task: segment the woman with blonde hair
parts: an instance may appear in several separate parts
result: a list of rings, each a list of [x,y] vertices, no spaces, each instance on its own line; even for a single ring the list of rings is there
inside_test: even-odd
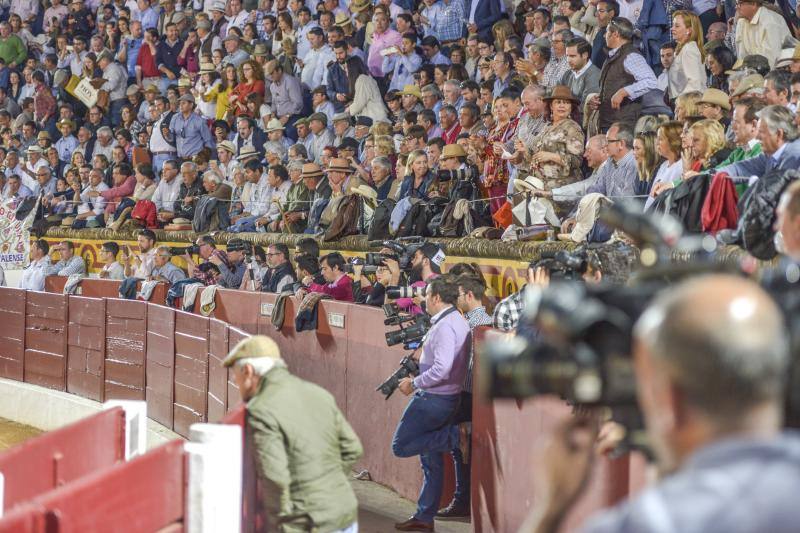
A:
[[[703,38],[702,29],[699,18],[693,13],[683,10],[674,12],[672,27],[672,35],[677,44],[674,61],[668,71],[669,89],[670,98],[676,98],[686,93],[696,91],[702,92],[707,87],[707,77],[705,67],[705,54],[703,46]]]
[[[503,50],[505,42],[508,38],[516,34],[513,24],[507,19],[501,19],[492,26],[492,34],[495,40],[495,50]]]
[[[649,209],[656,197],[664,191],[673,187],[675,183],[680,181],[683,171],[683,162],[681,158],[683,151],[682,143],[683,131],[683,123],[676,121],[670,121],[663,124],[658,128],[656,138],[656,148],[658,153],[663,159],[663,163],[659,166],[650,188],[650,192],[645,204],[645,210]]]
[[[721,123],[715,120],[703,119],[689,127],[691,167],[687,170],[687,161],[684,161],[684,179],[688,179],[699,173],[715,167],[725,160],[730,153],[727,144],[724,128]],[[683,160],[687,160],[686,153]]]
[[[415,150],[409,154],[405,170],[405,176],[403,179],[398,197],[400,199],[408,197],[421,199],[426,201],[430,199],[430,193],[435,190],[434,184],[435,176],[429,168],[427,155],[424,150]]]
[[[702,93],[700,92],[693,91],[685,93],[677,98],[675,102],[675,120],[681,122],[682,122],[689,118],[703,117],[700,105],[700,100],[702,100]]]

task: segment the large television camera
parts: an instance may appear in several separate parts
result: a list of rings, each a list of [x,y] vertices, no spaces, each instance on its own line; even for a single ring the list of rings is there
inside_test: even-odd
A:
[[[429,315],[409,315],[401,314],[396,304],[388,304],[383,306],[386,317],[383,324],[391,326],[400,326],[397,330],[387,332],[385,336],[387,345],[392,346],[402,343],[405,350],[415,350],[420,347],[421,343],[431,326]],[[409,353],[402,359],[397,370],[375,389],[381,392],[388,399],[393,394],[402,379],[411,376],[416,376],[419,372],[419,366]]]

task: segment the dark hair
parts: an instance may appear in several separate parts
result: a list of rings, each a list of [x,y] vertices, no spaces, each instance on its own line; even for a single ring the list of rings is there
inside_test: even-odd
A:
[[[150,240],[154,243],[156,242],[156,236],[154,232],[152,230],[148,229],[144,229],[138,232],[138,236],[142,236],[149,239]]]
[[[348,48],[347,42],[343,40],[339,40],[334,43],[333,49],[338,49],[336,48],[347,50]]]
[[[437,47],[437,49],[440,45],[440,44],[437,38],[432,35],[428,35],[421,40],[421,45],[424,46]]]
[[[448,272],[448,275],[457,276],[468,275],[479,278],[483,283],[483,276],[481,272],[480,266],[476,263],[472,263],[460,262],[452,266]]]
[[[216,248],[216,244],[215,240],[213,236],[209,234],[204,234],[206,235],[199,236],[197,240],[212,247],[212,248]]]
[[[150,164],[141,164],[136,167],[138,172],[143,175],[152,180],[155,180],[155,174],[153,168]],[[97,154],[100,155],[102,154]]]
[[[110,241],[103,243],[102,248],[113,255],[115,259],[119,251],[119,246],[116,242]]]
[[[283,254],[287,261],[288,261],[290,257],[289,252],[288,246],[286,244],[282,243],[274,243],[267,246],[273,248],[279,253]]]
[[[601,0],[597,3],[602,3],[606,4],[608,8],[614,12],[614,18],[619,17],[620,10],[619,3],[615,0]]]
[[[738,106],[742,106],[746,108],[744,120],[749,123],[758,120],[758,115],[760,112],[766,105],[762,100],[752,97],[744,97],[735,102],[734,107]]]
[[[427,143],[427,134],[425,130],[422,126],[414,125],[409,128],[409,130],[407,134],[407,138],[422,138],[425,143]],[[435,122],[435,116],[434,119]]]
[[[261,162],[257,160],[250,160],[246,162],[244,166],[245,170],[257,171],[261,171],[262,167],[263,169]]]
[[[661,50],[666,49],[671,49],[675,50],[677,47],[677,42],[673,40],[671,40],[661,45],[659,49]]]
[[[448,304],[455,305],[457,301],[459,292],[458,290],[458,286],[453,278],[449,276],[442,276],[434,279],[428,284],[427,289],[431,295],[439,296],[442,301]]]
[[[591,56],[592,47],[590,43],[585,39],[581,37],[575,37],[567,42],[566,47],[576,47],[578,55],[587,55]]]
[[[445,142],[441,137],[437,137],[430,139],[427,143],[428,146],[436,145],[440,150],[443,149],[446,143]]]
[[[730,49],[725,46],[719,46],[711,50],[710,54],[722,67],[724,77],[725,75],[725,71],[730,70],[732,67],[736,59],[734,53]]]
[[[50,247],[48,242],[43,239],[39,239],[34,242],[34,245],[46,256],[49,252]]]
[[[332,269],[337,268],[338,270],[343,272],[346,263],[344,257],[338,252],[333,252],[321,257],[319,261],[321,265],[324,261],[328,267]]]
[[[404,121],[410,124],[416,124],[418,116],[416,111],[409,111],[405,113],[404,117]]]
[[[68,240],[63,240],[65,241],[61,241],[61,244],[64,244],[69,250],[74,251],[75,247],[73,242]]]
[[[319,264],[317,258],[309,255],[303,255],[295,258],[297,271],[302,269],[311,274],[312,276],[318,274],[319,270]]]
[[[437,120],[436,114],[430,109],[422,109],[418,114],[418,120],[420,117],[431,124],[436,124]]]
[[[772,81],[776,93],[787,92],[787,98],[791,98],[791,73],[781,70],[772,70],[765,77],[765,81]]]
[[[318,242],[312,238],[308,237],[300,240],[296,243],[295,247],[302,252],[303,255],[308,255],[314,257],[316,261],[319,256],[320,251]]]
[[[407,22],[409,24],[413,25],[413,19],[411,15],[407,13],[401,13],[397,15],[396,19],[401,19],[401,18]],[[405,39],[405,34],[403,36]]]
[[[510,87],[505,89],[500,93],[499,98],[506,99],[515,100],[519,100],[521,96],[521,92],[512,87]]]
[[[369,71],[363,61],[358,56],[351,56],[346,61],[348,81],[349,81],[349,91],[351,96],[355,95],[355,87],[358,77],[362,75],[369,75]]]
[[[289,174],[287,168],[283,165],[275,165],[270,167],[270,170],[272,170],[276,176],[280,178],[281,181],[287,181],[289,178]]]
[[[557,23],[561,24],[565,24],[569,27],[571,27],[571,23],[570,22],[569,17],[562,15],[558,15],[553,17],[552,21],[554,25]]]
[[[464,274],[457,277],[457,285],[465,292],[471,292],[475,298],[479,300],[483,297],[486,290],[486,287],[483,279],[470,274]]]
[[[477,104],[470,102],[465,102],[461,108],[462,111],[465,110],[469,111],[473,118],[477,119],[480,115],[480,109]]]

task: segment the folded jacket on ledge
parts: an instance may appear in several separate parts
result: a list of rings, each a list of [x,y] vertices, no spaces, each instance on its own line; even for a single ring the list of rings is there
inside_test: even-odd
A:
[[[307,294],[299,306],[295,321],[295,327],[297,332],[304,331],[315,331],[317,328],[317,320],[318,304],[321,299],[331,299],[327,294],[311,292]]]

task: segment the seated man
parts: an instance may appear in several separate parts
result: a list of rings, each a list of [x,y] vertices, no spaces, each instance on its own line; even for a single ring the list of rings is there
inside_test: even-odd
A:
[[[280,293],[286,288],[291,287],[296,280],[295,272],[289,259],[289,251],[287,246],[282,243],[276,243],[269,246],[267,250],[267,263],[269,267],[260,283],[260,288],[261,292]]]
[[[43,238],[33,242],[30,248],[30,265],[24,270],[20,285],[21,289],[40,291],[44,291],[47,273],[51,265],[49,254],[49,244]]]
[[[227,228],[231,224],[228,215],[232,190],[230,185],[223,183],[218,175],[212,171],[206,171],[203,175],[202,183],[206,194],[200,197],[194,215],[194,228],[202,228],[206,231],[214,231]],[[216,199],[212,206],[211,199]]]
[[[193,259],[188,253],[183,256],[187,263],[188,269],[188,276],[197,280],[205,285],[218,285],[229,288],[240,288],[245,269],[244,261],[244,242],[240,239],[231,239],[228,244],[228,252],[217,249],[214,238],[210,235],[204,235],[197,238],[195,244],[199,249],[198,254],[203,261],[199,264],[195,263]]]
[[[297,293],[299,297],[303,297],[309,292],[314,292],[326,294],[335,300],[353,302],[353,286],[352,281],[348,275],[344,272],[345,260],[341,254],[337,252],[333,252],[321,257],[319,262],[322,274],[326,282],[325,284],[321,284],[315,283],[311,275],[305,277],[301,280],[302,286]]]
[[[60,260],[56,263],[50,266],[47,271],[47,275],[55,275],[68,277],[74,274],[86,275],[86,266],[83,258],[74,254],[74,245],[71,241],[65,240],[51,248],[51,252],[58,252],[60,255]]]
[[[89,173],[90,184],[84,188],[80,196],[81,203],[77,209],[77,214],[71,228],[76,229],[100,227],[104,226],[104,213],[106,205],[106,199],[100,194],[109,189],[103,180],[104,178],[103,174],[99,169],[94,169]]]
[[[126,277],[131,277],[139,279],[147,279],[151,274],[155,261],[155,249],[156,237],[154,231],[147,229],[140,231],[137,237],[138,248],[140,253],[134,255],[129,248],[124,251],[121,256],[121,262],[124,267]]]
[[[154,267],[147,280],[154,280],[166,283],[173,284],[181,280],[186,279],[186,275],[183,270],[170,261],[172,256],[169,246],[160,246],[156,248],[156,253],[154,257]]]
[[[177,178],[179,173],[178,164],[175,160],[168,160],[163,163],[160,181],[152,198],[156,208],[158,221],[163,224],[169,224],[175,216],[175,202],[178,198],[183,181]]]
[[[119,246],[116,242],[110,241],[105,243],[101,246],[100,253],[100,259],[105,263],[98,276],[102,279],[120,280],[124,279],[124,268],[117,260],[117,256],[119,252]]]
[[[244,260],[246,251],[249,250],[249,244],[238,238],[233,238],[228,241],[226,245],[226,252],[228,261],[223,261],[220,255],[211,255],[209,262],[216,266],[220,273],[217,283],[220,287],[227,288],[238,289],[241,285],[245,270]]]

